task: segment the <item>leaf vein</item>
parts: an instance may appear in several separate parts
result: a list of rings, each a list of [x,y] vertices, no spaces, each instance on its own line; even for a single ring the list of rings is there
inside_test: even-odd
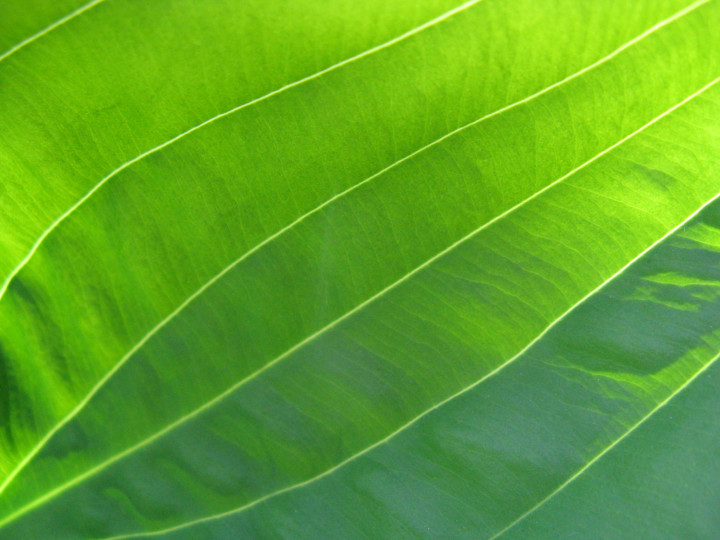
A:
[[[88,11],[94,7],[105,1],[106,0],[92,0],[92,1],[82,6],[41,30],[15,45],[0,55],[0,63],[4,60],[21,49],[40,38],[66,23],[78,16]]]
[[[579,300],[557,318],[519,352],[472,384],[453,394],[429,408],[385,437],[320,474],[307,480],[270,493],[233,510],[151,533],[143,533],[117,536],[103,540],[116,540],[141,536],[152,536],[169,532],[193,525],[239,513],[272,498],[305,486],[331,474],[339,469],[394,438],[426,416],[449,402],[473,389],[505,368],[523,355],[534,345],[577,308],[622,274],[635,263],[667,238],[679,230],[708,206],[720,198],[720,191],[680,223],[663,235],[616,272]],[[568,177],[606,153],[669,114],[720,81],[719,77],[647,124],[548,186],[549,187]],[[295,351],[314,336],[328,328],[326,327],[302,342],[253,374],[241,381],[207,404],[215,403],[283,358]],[[487,223],[440,254],[444,254],[465,240],[473,236],[488,226]],[[385,289],[358,307],[365,305],[388,289]],[[674,393],[678,393],[696,377],[698,373]],[[133,451],[144,445],[145,441],[125,452]],[[440,256],[435,256],[431,261],[436,260]],[[340,319],[330,324],[336,325]]]
[[[275,233],[237,259],[206,283],[159,323],[147,334],[97,383],[86,397],[64,418],[45,435],[38,444],[20,463],[0,486],[0,494],[19,473],[58,431],[78,414],[104,384],[146,343],[163,327],[173,319],[188,305],[241,262],[265,245],[310,216],[348,193],[433,146],[466,129],[483,121],[536,98],[608,61],[649,35],[711,0],[700,0],[660,22],[598,61],[532,95],[504,107],[454,130],[403,158],[328,200]],[[0,521],[1,528],[21,515],[138,449],[148,444],[209,408],[242,385],[256,377],[305,345],[410,278],[486,228],[523,206],[666,116],[715,84],[720,78],[715,80],[640,128],[519,203],[495,217],[440,252],[377,293],[286,351],[255,372],[246,377],[202,406],[146,439],[23,507]],[[481,1],[472,0],[421,26],[392,40],[326,69],[210,119],[186,132],[139,156],[107,176],[55,222],[35,244],[34,250],[50,232],[56,226],[85,201],[111,177],[122,169],[193,131],[221,117],[356,60],[417,33]],[[550,325],[523,350],[501,366],[461,392],[465,392],[490,376],[522,354],[580,303],[602,287],[604,283]],[[392,437],[439,406],[460,394],[456,394],[426,411],[388,437]],[[0,300],[7,287],[11,276],[0,292]],[[375,447],[371,446],[350,460]],[[23,261],[27,262],[34,251]]]
[[[397,280],[330,323],[293,346],[258,370],[249,375],[191,412],[168,425],[151,436],[40,497],[0,521],[1,528],[26,513],[149,444],[212,407],[246,383],[256,378],[301,348],[409,279],[479,233],[599,159],[720,82],[718,77],[644,125],[529,197],[495,217],[452,244]],[[686,224],[720,196],[720,192],[707,201],[680,223],[654,242],[606,280],[579,300],[550,324],[518,353],[472,384],[432,406],[387,436],[322,473],[312,478],[266,495],[237,509],[182,525],[187,526],[193,523],[206,521],[242,511],[271,498],[304,486],[331,473],[391,439],[448,402],[469,391],[496,374],[520,357],[574,310],[656,246]],[[174,315],[181,310],[203,291],[212,286],[214,282],[209,282],[192,297],[174,311]],[[134,348],[133,353],[152,336],[148,336]],[[228,266],[215,281],[232,268]],[[110,374],[120,368],[118,363]],[[173,318],[173,313],[165,319]]]
[[[51,223],[49,227],[44,230],[26,255],[13,269],[7,277],[0,288],[0,300],[3,298],[13,280],[30,260],[47,237],[63,222],[88,200],[95,193],[112,178],[124,170],[141,160],[169,146],[186,136],[220,119],[270,98],[285,91],[320,77],[330,72],[392,46],[425,30],[442,22],[482,1],[483,0],[470,0],[457,7],[395,38],[312,74],[245,103],[214,116],[166,141],[161,144],[146,151],[116,168],[97,183],[74,204]],[[0,494],[4,487],[0,486]],[[711,0],[701,0],[705,3]],[[100,2],[105,0],[95,0]]]
[[[566,487],[573,482],[594,464],[619,444],[652,417],[661,409],[667,405],[671,400],[683,391],[714,364],[720,357],[720,353],[709,361],[655,407],[624,433],[604,449],[595,456],[549,494],[499,532],[498,532],[488,540],[495,540],[502,536],[549,501]]]

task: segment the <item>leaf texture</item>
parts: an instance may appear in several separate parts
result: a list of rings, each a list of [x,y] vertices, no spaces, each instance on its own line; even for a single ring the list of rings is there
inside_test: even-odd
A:
[[[112,0],[82,3],[11,0],[2,8],[0,54],[0,280],[0,538],[360,538],[364,537],[541,538],[697,538],[718,531],[717,449],[720,259],[720,5],[716,1],[490,0],[219,2]]]

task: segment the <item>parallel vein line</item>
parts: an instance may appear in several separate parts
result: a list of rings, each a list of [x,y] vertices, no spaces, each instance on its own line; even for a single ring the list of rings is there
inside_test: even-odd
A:
[[[710,360],[684,383],[679,387],[622,435],[594,457],[548,495],[531,508],[516,519],[506,527],[490,538],[490,540],[496,540],[537,510],[579,477],[588,469],[630,435],[670,402],[675,397],[683,391],[714,364],[720,357],[720,353]]]
[[[438,24],[478,3],[483,0],[471,0],[393,39],[296,81],[217,115],[179,134],[165,142],[139,155],[115,169],[97,183],[74,204],[51,223],[49,227],[45,229],[22,260],[14,268],[7,277],[0,288],[0,300],[2,299],[12,281],[33,256],[44,240],[66,219],[80,207],[110,179],[135,163],[157,152],[190,134],[218,120],[245,108],[249,107],[290,89],[320,77],[330,72],[392,46],[429,28]],[[0,484],[0,494],[4,488]]]
[[[241,262],[270,242],[331,203],[411,158],[436,145],[451,136],[469,127],[531,100],[571,80],[608,61],[627,48],[668,24],[706,3],[711,0],[700,0],[657,24],[598,61],[554,84],[534,94],[465,125],[445,135],[383,169],[357,184],[338,194],[284,227],[242,255],[205,284],[154,327],[116,363],[110,371],[98,381],[85,398],[76,405],[59,423],[55,425],[19,463],[0,485],[0,495],[19,473],[61,428],[79,413],[106,382],[150,339],[181,312],[187,306]],[[91,191],[63,216],[65,217],[81,204],[113,174],[111,174]],[[50,232],[51,228],[38,241],[26,258],[27,262],[44,238]],[[473,3],[467,3],[444,15],[446,18],[462,9],[471,6]],[[61,216],[55,226],[65,218]],[[431,25],[431,21],[419,29]],[[4,291],[0,289],[0,300]],[[410,32],[417,33],[418,29]]]
[[[471,0],[442,15],[391,40],[325,69],[216,116],[198,125],[168,141],[134,158],[106,176],[70,208],[52,223],[37,240],[28,254],[10,274],[0,289],[0,301],[14,278],[28,262],[48,235],[110,179],[119,172],[147,156],[169,145],[188,134],[225,116],[278,94],[355,61],[393,45],[441,22],[473,6],[483,0]],[[269,242],[312,214],[345,194],[348,190],[337,195],[269,237],[236,260],[211,279],[153,328],[104,376],[96,384],[85,398],[76,405],[59,423],[55,425],[19,463],[0,484],[0,495],[20,472],[61,428],[79,413],[90,400],[124,363],[154,335],[188,305],[238,264]]]
[[[633,132],[524,200],[479,227],[441,251],[402,277],[330,323],[301,341],[262,367],[233,385],[220,394],[146,439],[41,496],[0,521],[2,527],[122,459],[146,446],[206,411],[248,382],[256,378],[292,354],[426,268],[445,255],[490,226],[536,198],[551,188],[575,174],[684,105],[710,88],[720,81],[720,76],[714,80]],[[720,192],[700,207],[681,223],[666,233],[604,282],[585,296],[553,322],[517,354],[479,380],[428,409],[386,437],[330,469],[313,478],[267,495],[238,509],[219,515],[222,516],[241,511],[270,498],[308,484],[327,475],[392,438],[449,401],[470,390],[498,372],[523,354],[579,305],[620,274],[659,243],[684,225],[718,197]],[[205,521],[218,518],[213,516],[198,521]]]
[[[666,239],[685,226],[708,206],[720,198],[720,191],[681,222],[649,246],[616,272],[583,297],[557,318],[521,350],[508,360],[472,384],[451,395],[423,412],[385,437],[323,472],[311,478],[268,494],[235,509],[195,520],[157,531],[116,536],[102,540],[118,540],[131,538],[156,536],[240,513],[268,500],[306,486],[330,475],[341,468],[393,439],[426,416],[458,397],[474,389],[488,379],[494,376],[521,357],[552,330],[556,326],[579,307]],[[573,480],[642,423],[650,416],[686,387],[715,361],[717,356],[652,411],[619,440],[612,444],[552,493],[533,508],[491,539],[495,539],[531,513]],[[718,78],[634,133],[638,133],[650,125],[708,89],[720,81]],[[618,145],[632,136],[631,134],[614,146]]]
[[[82,400],[58,423],[54,426],[18,464],[0,485],[0,495],[20,472],[61,428],[77,415],[106,383],[140,348],[173,319],[187,306],[241,262],[273,240],[331,203],[402,163],[447,139],[449,137],[469,127],[531,100],[571,80],[608,61],[632,45],[668,24],[710,1],[700,0],[655,25],[596,62],[534,94],[458,128],[388,166],[357,184],[338,194],[284,227],[242,255],[212,278],[154,327],[113,366],[96,384]],[[54,228],[87,199],[111,177],[132,162],[128,163],[106,177],[62,216],[40,237],[31,251],[15,272],[9,277],[0,293],[1,298],[10,281],[30,258],[42,241]],[[474,4],[475,2],[469,2],[387,43],[354,58],[356,59],[416,33]],[[316,77],[332,69],[332,67],[310,77]],[[169,145],[184,134],[164,144]],[[270,97],[271,93],[255,101]],[[143,158],[141,154],[135,161]],[[303,80],[292,84],[300,84]],[[351,62],[352,58],[343,63]],[[205,124],[200,124],[195,130]],[[274,92],[281,92],[282,88]],[[246,104],[232,110],[246,106]],[[214,120],[210,119],[206,124]]]
[[[0,55],[0,62],[1,62],[19,50],[59,27],[92,8],[105,1],[106,0],[93,0],[72,12],[33,35],[27,38]]]

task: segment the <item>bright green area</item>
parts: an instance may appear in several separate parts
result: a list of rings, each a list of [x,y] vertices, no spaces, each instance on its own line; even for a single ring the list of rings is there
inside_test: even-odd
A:
[[[0,59],[0,278],[9,285],[0,299],[0,538],[112,538],[145,533],[184,538],[508,537],[695,538],[716,531],[718,430],[712,391],[720,340],[720,163],[720,2],[600,0],[366,1],[266,1],[105,0]],[[21,42],[74,10],[38,3],[21,32],[22,2],[14,0],[1,24]]]
[[[23,0],[7,0],[0,3],[0,23],[2,30],[0,34],[0,57],[9,56],[52,30],[57,26],[72,18],[92,6],[96,2],[105,0],[88,0],[84,2],[80,0],[34,0],[30,2]]]

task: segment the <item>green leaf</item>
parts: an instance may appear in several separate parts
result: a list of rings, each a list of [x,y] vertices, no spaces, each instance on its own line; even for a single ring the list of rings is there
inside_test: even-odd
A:
[[[719,410],[720,288],[720,4],[712,0],[587,0],[245,1],[147,0],[5,0],[0,12],[0,200],[0,538],[106,539],[135,537],[202,538],[708,538],[720,530]]]

